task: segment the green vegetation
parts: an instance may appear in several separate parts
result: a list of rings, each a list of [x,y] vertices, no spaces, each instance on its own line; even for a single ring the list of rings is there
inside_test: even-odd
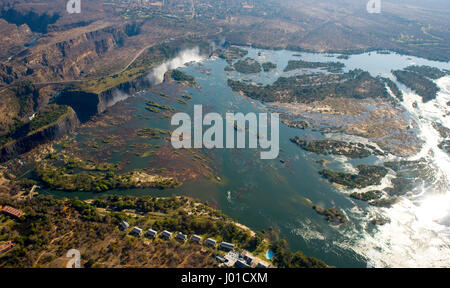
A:
[[[270,62],[266,62],[261,64],[262,67],[265,72],[268,72],[272,70],[277,68],[277,65],[274,63]]]
[[[399,101],[403,101],[403,94],[402,92],[395,83],[391,79],[383,77],[378,76],[377,78],[378,78],[383,82],[389,87],[391,91],[394,95]]]
[[[342,72],[345,66],[343,63],[339,62],[311,62],[300,60],[290,60],[289,59],[288,64],[284,70],[284,72],[287,72],[298,69],[323,69],[331,73],[338,73]]]
[[[394,204],[397,203],[398,199],[396,198],[382,198],[384,199],[374,200],[369,202],[370,205],[378,207],[389,208]]]
[[[272,260],[275,265],[279,268],[327,268],[328,266],[324,262],[313,257],[308,256],[304,255],[301,251],[295,253],[289,250],[286,240],[278,240],[270,244],[269,248],[274,254]]]
[[[117,175],[118,165],[106,163],[99,164],[92,162],[86,162],[80,159],[65,158],[63,166],[58,159],[53,160],[49,158],[41,162],[39,167],[36,168],[36,179],[45,186],[52,189],[72,192],[77,191],[85,191],[102,192],[117,189],[144,188],[156,188],[160,189],[177,187],[183,184],[176,179],[169,177],[164,177],[152,174],[139,170],[135,170]]]
[[[169,135],[171,134],[170,131],[164,130],[165,129],[153,128],[142,128],[144,129],[139,129],[137,133],[138,136],[150,139],[160,139],[162,135]]]
[[[244,60],[240,60],[236,62],[233,66],[234,67],[236,71],[246,74],[257,73],[261,72],[261,65],[255,60],[251,58],[247,58]]]
[[[38,91],[32,83],[31,81],[19,81],[13,89],[15,93],[15,95],[18,99],[19,101],[20,109],[18,115],[19,117],[23,117],[32,112],[34,107],[36,98],[37,98],[39,93]]]
[[[388,98],[390,97],[383,83],[373,77],[367,72],[357,69],[347,73],[339,74],[324,74],[300,75],[289,77],[281,77],[275,81],[272,85],[253,85],[245,82],[228,79],[228,85],[235,91],[241,91],[251,98],[266,102],[280,101],[286,103],[300,102],[301,103],[308,103],[324,99],[328,97],[337,97],[363,99],[370,98]]]
[[[342,172],[337,172],[325,169],[318,173],[333,183],[343,185],[349,188],[362,188],[373,185],[380,185],[381,181],[386,175],[388,171],[385,167],[377,166],[361,165],[363,164],[357,166],[359,172],[358,174],[354,174]]]
[[[445,76],[449,73],[444,71],[443,71],[437,68],[423,65],[422,66],[412,65],[414,66],[409,66],[403,69],[406,71],[412,72],[431,79],[435,80]]]
[[[52,104],[46,106],[40,111],[37,114],[32,120],[26,123],[22,123],[14,128],[7,134],[0,137],[0,147],[11,141],[17,140],[26,136],[34,133],[37,131],[45,128],[51,124],[56,122],[63,116],[67,114],[68,110],[68,106]]]
[[[171,77],[176,81],[182,83],[186,83],[191,86],[196,86],[197,84],[194,77],[178,70],[174,70],[172,71],[171,72]]]
[[[49,105],[45,107],[44,107],[42,111],[41,111],[30,121],[29,126],[29,130],[31,131],[35,131],[55,122],[62,116],[66,114],[68,110],[68,106],[52,104]]]
[[[352,198],[360,200],[365,201],[373,200],[381,198],[382,194],[382,192],[377,190],[371,190],[371,191],[360,193],[354,192],[350,195]]]
[[[152,101],[148,101],[146,104],[146,109],[149,111],[157,113],[161,111],[159,110],[166,110],[172,112],[173,112],[176,110],[171,107],[166,105],[159,104]]]
[[[294,128],[303,129],[307,129],[309,127],[309,123],[305,121],[296,121],[286,120],[282,120],[282,123],[289,127]]]
[[[338,210],[334,208],[323,208],[317,205],[313,205],[312,208],[319,214],[326,217],[325,218],[330,222],[336,225],[343,224],[347,222],[347,218],[346,217],[343,213]]]
[[[297,136],[289,140],[294,143],[298,145],[303,149],[307,151],[325,155],[333,154],[334,155],[341,155],[346,156],[352,158],[362,158],[367,157],[373,154],[379,155],[383,155],[383,153],[374,147],[372,145],[370,150],[366,145],[359,143],[354,143],[341,141],[331,140],[324,140],[310,141],[302,140]]]
[[[118,226],[121,221],[126,221],[132,226],[138,226],[145,230],[151,228],[158,231],[167,230],[175,232],[180,231],[189,235],[196,234],[235,244],[238,250],[245,249],[256,255],[260,254],[269,247],[275,253],[273,263],[280,267],[328,267],[325,263],[315,258],[306,256],[301,252],[294,253],[289,250],[285,240],[277,240],[270,243],[263,233],[250,231],[237,225],[231,218],[204,203],[185,197],[156,198],[147,196],[139,197],[111,195],[88,201],[73,199],[55,199],[50,196],[39,195],[25,202],[3,197],[0,198],[0,205],[11,205],[24,211],[27,215],[16,221],[1,221],[0,241],[12,240],[17,244],[14,248],[0,256],[0,267],[62,267],[66,263],[60,260],[70,248],[75,247],[83,251],[82,267],[124,267],[128,266],[150,267],[158,265],[166,267],[179,267],[183,265],[190,267],[213,267],[217,264],[213,257],[217,254],[216,250],[189,242],[181,243],[174,240],[170,241],[141,239],[128,235],[128,231],[119,231]]]
[[[438,74],[433,68],[429,67],[430,69],[426,68],[422,68],[427,66],[410,66],[402,70],[398,70],[392,71],[398,81],[402,83],[411,89],[420,96],[422,97],[422,101],[425,103],[436,98],[437,94],[439,90],[438,86],[431,80],[426,77],[434,79]]]
[[[248,53],[248,51],[236,46],[232,46],[230,47],[229,47],[225,50],[216,52],[218,56],[219,57],[227,61],[228,64],[232,64],[235,60],[239,59],[247,55]]]

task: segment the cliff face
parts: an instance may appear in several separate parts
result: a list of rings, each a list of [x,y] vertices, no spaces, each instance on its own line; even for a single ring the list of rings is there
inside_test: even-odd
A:
[[[79,121],[76,114],[74,110],[69,107],[67,113],[55,122],[44,128],[39,130],[16,141],[7,145],[0,149],[0,162],[4,162],[14,158],[21,154],[25,153],[29,151],[37,146],[59,138],[74,130],[79,125]]]
[[[26,50],[22,51],[19,55],[15,55],[10,63],[0,63],[0,83],[8,84],[20,78],[25,78],[30,79],[35,83],[43,83],[63,81],[67,79],[78,79],[86,75],[98,72],[99,66],[103,69],[114,69],[123,65],[122,61],[129,59],[134,51],[127,51],[126,47],[127,40],[140,32],[140,23],[132,22],[120,24],[112,25],[102,23],[94,23],[85,27],[72,29],[72,33],[66,32],[54,33],[41,38],[37,41],[36,45]]]
[[[99,93],[92,93],[81,91],[72,91],[68,90],[62,91],[56,100],[56,103],[62,105],[67,105],[73,108],[81,122],[86,122],[93,116],[104,111],[109,107],[122,100],[126,99],[130,95],[135,93],[138,91],[150,88],[152,84],[148,81],[146,76],[141,76],[131,81],[122,83],[112,88]]]

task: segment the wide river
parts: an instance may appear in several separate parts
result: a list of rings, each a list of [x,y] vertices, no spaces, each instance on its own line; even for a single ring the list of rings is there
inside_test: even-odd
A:
[[[318,138],[324,138],[319,132],[296,129],[280,124],[280,157],[274,160],[260,160],[259,151],[252,149],[212,149],[214,161],[222,182],[218,183],[205,179],[186,183],[178,189],[168,190],[131,190],[110,192],[119,194],[164,196],[171,195],[187,195],[213,203],[239,222],[256,230],[262,230],[272,227],[279,231],[281,237],[287,239],[292,250],[302,250],[305,254],[317,257],[332,265],[339,267],[410,267],[431,266],[450,267],[450,194],[449,190],[450,156],[439,149],[440,136],[431,126],[432,121],[436,121],[449,128],[450,76],[436,80],[441,90],[436,100],[423,104],[418,96],[402,85],[398,84],[404,94],[403,105],[419,128],[419,135],[425,143],[419,155],[411,155],[410,159],[426,158],[439,181],[414,189],[391,208],[376,208],[350,198],[347,193],[336,188],[318,174],[321,167],[315,160],[324,159],[330,161],[329,168],[346,172],[360,163],[374,163],[381,164],[383,160],[373,156],[358,160],[350,160],[343,157],[320,156],[304,151],[289,141],[289,138],[307,133]],[[192,60],[196,61],[179,69],[194,77],[201,88],[188,88],[191,98],[186,106],[181,104],[176,108],[193,114],[193,105],[202,104],[208,111],[223,114],[229,112],[266,112],[267,108],[262,104],[235,93],[227,86],[227,79],[245,79],[258,83],[271,83],[281,76],[292,75],[300,71],[282,72],[290,59],[325,62],[336,61],[344,63],[346,71],[357,68],[365,70],[374,76],[380,75],[395,80],[390,71],[412,65],[427,65],[450,70],[450,64],[395,54],[368,53],[351,56],[347,59],[337,59],[337,55],[264,50],[248,48],[248,56],[261,62],[270,61],[277,64],[277,68],[270,72],[249,75],[223,71],[227,64],[223,59],[214,57],[205,59],[183,55],[165,67],[179,66]],[[309,200],[324,207],[335,207],[344,211],[349,219],[348,224],[333,226],[311,208]],[[155,99],[151,92],[143,92],[126,100],[124,105],[134,105],[137,113],[145,113],[143,102],[131,98]],[[170,118],[158,121],[139,119],[148,122],[146,126],[170,129]],[[59,196],[87,198],[98,196],[88,193],[65,193],[52,191]],[[391,221],[383,226],[375,226],[369,222],[376,214]],[[132,159],[129,169],[146,167],[145,160],[137,157]],[[160,88],[170,94],[170,88],[163,83]],[[419,109],[411,108],[414,101],[419,102]],[[387,179],[382,185],[390,186]]]

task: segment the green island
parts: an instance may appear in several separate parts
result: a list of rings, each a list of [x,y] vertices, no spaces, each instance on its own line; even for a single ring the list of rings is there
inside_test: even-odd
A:
[[[173,112],[176,110],[171,107],[167,105],[159,104],[155,102],[151,101],[147,101],[146,104],[146,109],[149,111],[157,113],[161,111],[159,110],[166,110],[172,112]],[[161,96],[165,97],[162,95],[161,95]]]
[[[389,208],[394,204],[398,202],[398,199],[396,198],[382,198],[384,199],[374,200],[369,202],[370,205],[383,208]]]
[[[289,60],[284,72],[288,72],[293,70],[302,69],[323,69],[331,73],[338,73],[342,72],[345,66],[343,63],[339,62],[311,62],[300,60]]]
[[[326,217],[327,221],[329,222],[336,225],[343,224],[347,222],[347,218],[346,217],[343,213],[338,210],[334,208],[323,208],[317,205],[313,205],[312,208],[319,214]]]
[[[409,66],[402,70],[396,70],[392,71],[398,81],[405,85],[411,89],[420,96],[422,97],[422,101],[425,103],[436,98],[439,87],[432,81],[444,76],[448,73],[440,70],[440,69],[427,66]]]
[[[180,83],[185,84],[192,87],[196,87],[197,85],[197,84],[194,77],[183,72],[179,70],[173,70],[171,71],[170,72],[170,76],[176,81]]]
[[[233,64],[234,69],[239,72],[241,73],[248,74],[257,73],[261,72],[261,65],[255,60],[251,58],[247,58],[243,60],[238,60],[237,62]]]
[[[359,173],[355,174],[343,172],[336,172],[331,170],[325,169],[318,173],[331,182],[351,188],[364,188],[368,186],[375,185],[379,185],[388,172],[388,171],[385,167],[379,166],[365,165],[361,164],[357,166]]]
[[[445,76],[448,75],[448,72],[440,70],[439,68],[422,65],[423,66],[413,65],[405,68],[403,69],[406,71],[412,72],[431,79],[435,80]]]
[[[336,97],[362,99],[369,98],[382,98],[389,99],[389,95],[384,84],[366,72],[359,69],[355,69],[346,73],[338,74],[323,74],[299,75],[288,77],[280,77],[271,85],[254,85],[241,81],[228,79],[228,85],[235,91],[242,92],[248,97],[265,102],[272,102],[279,101],[285,103],[297,102],[306,103],[325,99],[327,97]]]
[[[306,121],[295,121],[284,119],[281,122],[287,126],[291,128],[306,129],[310,126],[308,122]]]
[[[382,194],[382,192],[377,190],[372,190],[370,191],[365,192],[361,193],[353,192],[350,196],[355,199],[364,201],[368,201],[377,199],[381,198]]]
[[[275,63],[269,62],[265,62],[261,64],[262,68],[263,68],[264,72],[270,72],[272,70],[277,68],[277,65]]]
[[[170,131],[162,129],[156,128],[142,128],[137,131],[137,135],[148,139],[160,139],[163,135],[167,136],[171,134]]]
[[[236,60],[246,56],[248,53],[248,51],[241,48],[237,46],[231,46],[224,50],[218,50],[216,53],[217,56],[227,61],[228,64],[231,64]]]
[[[377,149],[373,146],[369,145],[365,145],[361,143],[355,143],[342,141],[332,140],[320,140],[312,141],[302,140],[297,136],[289,139],[290,141],[296,144],[306,151],[313,152],[317,154],[327,155],[331,154],[336,155],[341,155],[352,158],[364,158],[369,156],[373,154],[378,155],[384,155],[384,153]]]

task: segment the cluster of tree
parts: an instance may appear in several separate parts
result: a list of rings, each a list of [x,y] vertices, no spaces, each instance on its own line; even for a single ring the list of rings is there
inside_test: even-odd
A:
[[[316,258],[304,255],[301,251],[293,252],[289,250],[288,245],[286,240],[279,240],[271,243],[270,245],[270,249],[274,254],[272,260],[275,265],[280,268],[325,268],[330,267],[322,261]]]
[[[392,71],[398,81],[405,85],[411,89],[420,96],[422,97],[422,101],[425,103],[436,98],[437,93],[440,89],[434,82],[425,76],[432,77],[437,76],[433,70],[419,68],[418,66],[410,66],[403,70],[398,70]]]
[[[275,101],[308,103],[319,100],[323,100],[327,97],[336,97],[362,99],[373,98],[383,98],[387,99],[390,97],[384,84],[379,80],[373,77],[369,73],[359,69],[355,69],[346,73],[328,75],[324,74],[304,75],[300,75],[289,77],[281,77],[275,81],[272,85],[254,85],[239,81],[228,79],[228,85],[235,91],[241,91],[251,98],[266,102],[273,102]]]
[[[31,81],[20,81],[15,85],[14,89],[15,95],[19,101],[20,108],[18,116],[23,117],[28,114],[33,110],[35,103],[37,97],[38,97],[39,93],[38,91],[32,83]]]
[[[261,72],[261,65],[255,60],[251,58],[245,58],[247,59],[237,61],[233,66],[234,67],[236,71],[246,74],[257,73]]]
[[[193,86],[197,85],[197,84],[194,77],[183,72],[179,70],[175,70],[171,71],[171,78],[178,82],[185,82]]]
[[[325,155],[331,154],[336,155],[343,155],[352,158],[364,158],[374,154],[378,155],[382,155],[383,153],[372,146],[370,150],[364,144],[333,140],[320,140],[312,141],[302,140],[297,136],[290,139],[290,141],[297,144],[303,149],[307,151]]]
[[[117,174],[113,171],[109,171],[105,172],[101,171],[83,171],[74,173],[73,171],[67,171],[65,167],[57,167],[49,165],[44,165],[37,168],[36,172],[38,179],[48,187],[52,189],[66,191],[85,191],[102,192],[117,189],[144,188],[142,187],[163,189],[166,188],[173,188],[182,184],[174,178],[167,178],[161,177],[161,179],[146,183],[144,181],[136,180],[134,176],[135,171],[123,174]]]
[[[379,76],[377,78],[384,82],[390,89],[391,91],[394,95],[399,101],[403,101],[403,94],[402,92],[395,83],[391,79]]]
[[[331,170],[325,169],[319,172],[322,176],[330,181],[330,182],[339,184],[351,188],[362,188],[373,185],[380,185],[381,181],[386,175],[388,171],[385,167],[380,166],[376,166],[366,165],[361,164],[357,166],[359,173],[355,174],[343,172],[336,172]]]
[[[277,65],[275,63],[269,62],[265,62],[261,64],[262,67],[265,72],[268,72],[272,70],[277,68]]]
[[[31,121],[27,122],[17,122],[15,126],[5,135],[0,138],[0,146],[5,144],[10,141],[19,139],[26,136],[26,135],[55,122],[62,116],[66,114],[69,107],[62,105],[51,104],[46,106],[40,111],[37,114]]]
[[[300,60],[290,60],[289,59],[288,64],[284,70],[284,72],[287,72],[298,69],[324,69],[329,72],[332,73],[337,73],[342,72],[345,66],[343,63],[339,62],[311,62]]]

